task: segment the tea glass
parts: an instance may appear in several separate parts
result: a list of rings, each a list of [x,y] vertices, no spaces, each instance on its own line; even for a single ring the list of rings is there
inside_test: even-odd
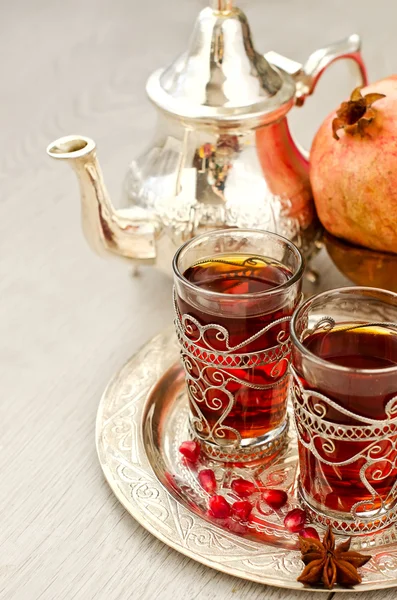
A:
[[[292,355],[292,393],[298,441],[300,471],[299,494],[313,521],[330,526],[337,532],[351,534],[365,533],[382,529],[397,519],[397,336],[397,294],[373,288],[352,287],[331,290],[310,298],[297,309],[291,323]],[[321,358],[308,347],[308,336],[319,335],[322,346]],[[359,327],[368,343],[353,347],[351,336]],[[362,368],[368,361],[383,360],[387,354],[388,359],[384,368]],[[340,355],[330,341],[332,332],[338,334]]]
[[[284,445],[288,428],[286,412],[289,381],[289,365],[290,353],[289,320],[301,297],[303,258],[294,244],[278,235],[260,230],[227,229],[201,235],[186,243],[178,250],[173,261],[174,283],[175,326],[180,345],[189,400],[191,432],[201,442],[203,450],[214,459],[231,462],[242,463],[275,455]],[[187,270],[210,260],[215,269],[222,268],[223,278],[228,281],[228,268],[236,275],[250,276],[265,265],[264,257],[270,261],[273,275],[284,274],[280,284],[262,291],[233,294],[206,289],[189,280],[185,275]]]

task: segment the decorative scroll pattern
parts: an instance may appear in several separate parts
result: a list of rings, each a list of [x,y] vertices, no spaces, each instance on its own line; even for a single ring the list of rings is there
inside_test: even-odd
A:
[[[229,383],[238,383],[245,387],[258,390],[267,390],[280,386],[289,375],[288,370],[282,367],[288,365],[291,346],[288,330],[280,330],[276,337],[277,345],[257,352],[245,353],[237,352],[263,336],[272,329],[283,323],[289,322],[291,317],[285,317],[272,322],[250,337],[236,345],[230,344],[230,335],[226,328],[218,324],[203,325],[195,318],[188,314],[181,315],[174,298],[176,315],[175,326],[181,349],[181,357],[185,372],[189,398],[195,414],[191,416],[191,423],[195,436],[206,445],[211,456],[224,460],[228,458],[247,460],[251,452],[241,447],[241,435],[236,429],[224,424],[235,403],[235,395],[230,389]],[[250,382],[248,370],[266,365],[273,365],[269,375],[275,379],[274,383],[260,384]],[[267,448],[262,446],[253,452],[258,458],[276,452],[282,442],[280,433],[280,441],[270,440]],[[211,426],[206,415],[210,411],[218,412],[222,410],[215,423]],[[211,338],[216,340],[222,350],[213,347]],[[241,378],[241,371],[248,373],[246,378]],[[287,426],[282,433],[287,434]]]
[[[178,338],[184,352],[201,361],[215,367],[221,366],[230,369],[244,369],[262,366],[276,362],[274,377],[280,372],[279,364],[289,355],[291,348],[289,333],[282,329],[277,336],[278,345],[256,352],[239,354],[235,352],[255,341],[279,324],[290,321],[291,317],[287,317],[274,321],[246,340],[235,346],[230,346],[228,331],[222,325],[210,324],[203,326],[192,316],[186,314],[176,318],[175,325]],[[214,334],[217,342],[224,344],[226,350],[220,351],[214,349],[207,337],[208,332]]]

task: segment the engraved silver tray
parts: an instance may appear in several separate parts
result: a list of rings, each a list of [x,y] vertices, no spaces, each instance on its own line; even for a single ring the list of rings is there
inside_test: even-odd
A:
[[[187,400],[176,337],[171,328],[153,339],[124,366],[113,378],[102,397],[97,416],[96,437],[98,456],[106,478],[116,496],[130,514],[151,533],[176,550],[206,565],[228,574],[264,584],[299,590],[328,591],[321,588],[306,588],[295,580],[303,567],[297,547],[297,535],[286,532],[283,526],[283,515],[297,504],[295,497],[297,454],[295,431],[290,427],[288,450],[267,468],[255,467],[234,468],[233,472],[247,479],[254,478],[268,485],[288,490],[291,500],[285,509],[274,511],[261,505],[258,499],[254,512],[255,522],[246,527],[225,528],[223,522],[211,520],[206,513],[207,495],[198,484],[194,469],[185,465],[180,458],[178,448],[183,439],[188,439]],[[397,586],[397,529],[393,527],[382,532],[352,537],[352,548],[372,554],[373,558],[362,570],[363,583],[348,590],[336,587],[335,592],[374,590]],[[206,464],[215,470],[219,488],[227,489],[232,469],[207,459]]]

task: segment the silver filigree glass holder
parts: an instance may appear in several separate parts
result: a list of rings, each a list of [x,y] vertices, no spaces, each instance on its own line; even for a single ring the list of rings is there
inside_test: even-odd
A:
[[[229,389],[232,382],[261,392],[286,385],[285,381],[289,376],[288,369],[277,379],[282,363],[288,363],[291,350],[290,337],[284,329],[277,334],[277,345],[259,352],[240,354],[235,352],[239,347],[230,346],[228,332],[224,327],[214,324],[202,326],[189,314],[181,315],[176,304],[175,326],[181,349],[181,358],[184,368],[189,399],[194,412],[190,417],[191,434],[200,441],[206,454],[217,460],[243,462],[263,459],[274,455],[280,451],[284,445],[288,431],[288,418],[280,426],[262,437],[255,439],[250,438],[243,440],[237,428],[228,426],[224,424],[235,405],[235,394]],[[217,392],[227,398],[227,405],[211,428],[200,405],[205,404],[206,409],[218,411],[220,404],[215,397],[211,403],[203,393],[203,389]],[[241,378],[241,372],[272,365],[271,376],[278,380],[274,383],[256,384],[249,382],[249,377]],[[225,343],[227,350],[220,352],[211,347],[204,334],[209,331],[215,332],[218,340]],[[258,332],[254,337],[258,339],[273,328],[290,321],[291,317],[286,317],[272,323]],[[203,345],[197,345],[188,335],[197,332],[195,339]],[[237,346],[247,346],[253,339],[244,341]],[[211,381],[210,385],[207,376],[207,371],[211,369]]]
[[[293,311],[300,299],[303,266],[301,254],[293,244],[277,235],[255,230],[222,230],[200,236],[182,246],[174,260],[175,286],[174,294],[175,326],[180,348],[190,406],[190,427],[193,437],[199,440],[205,453],[215,460],[240,463],[262,460],[276,455],[285,445],[288,430],[287,407],[291,345],[288,326]],[[184,276],[187,270],[209,262],[212,268],[222,267],[223,281],[227,280],[229,268],[235,277],[251,277],[253,272],[268,267],[285,269],[282,283],[256,293],[230,294],[200,287]]]
[[[349,535],[371,533],[387,527],[397,520],[397,295],[387,291],[356,287],[333,290],[309,299],[296,311],[291,324],[293,348],[293,359],[291,392],[299,447],[300,463],[299,495],[313,521],[332,528],[337,532]],[[341,356],[345,356],[346,363],[340,358],[335,363],[334,350],[329,337],[336,334],[344,346]],[[352,334],[360,336],[354,342],[363,361],[360,367],[352,366]],[[382,358],[382,367],[363,368],[367,361],[378,361]],[[321,356],[312,350],[322,348]]]

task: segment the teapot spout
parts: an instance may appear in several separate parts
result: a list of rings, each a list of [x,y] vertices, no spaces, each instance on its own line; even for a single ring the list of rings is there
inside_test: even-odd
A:
[[[104,183],[101,169],[96,156],[96,146],[94,141],[88,137],[71,135],[60,138],[51,143],[47,148],[48,155],[55,159],[69,161],[77,176],[80,185],[82,224],[84,234],[91,249],[99,255],[117,255],[136,262],[150,264],[154,262],[156,257],[156,235],[158,226],[154,218],[139,207],[128,211],[128,216],[117,210],[113,206]]]

